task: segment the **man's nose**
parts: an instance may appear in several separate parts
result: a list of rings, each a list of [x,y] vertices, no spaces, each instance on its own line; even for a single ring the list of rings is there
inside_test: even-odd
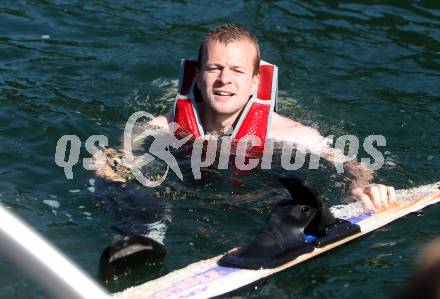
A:
[[[219,78],[218,78],[220,82],[224,83],[222,84],[227,84],[231,82],[231,70],[228,68],[226,67],[221,70]]]

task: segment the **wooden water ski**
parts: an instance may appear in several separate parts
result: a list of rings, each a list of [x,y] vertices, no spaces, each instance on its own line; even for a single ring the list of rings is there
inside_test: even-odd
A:
[[[361,228],[361,232],[321,248],[315,248],[313,252],[302,255],[283,265],[272,269],[250,270],[223,267],[216,264],[222,255],[210,259],[197,262],[159,278],[138,286],[130,288],[122,292],[114,294],[114,298],[125,299],[170,298],[208,298],[224,294],[246,286],[264,278],[303,262],[341,245],[364,235],[408,214],[422,209],[430,205],[440,202],[440,181],[438,183],[397,191],[398,206],[385,211],[374,214],[369,211],[365,212],[359,203],[331,207],[332,212],[336,217],[346,219],[353,223],[358,224]]]

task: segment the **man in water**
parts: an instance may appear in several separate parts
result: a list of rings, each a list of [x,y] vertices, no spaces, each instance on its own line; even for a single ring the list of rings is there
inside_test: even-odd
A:
[[[198,67],[195,80],[203,100],[197,104],[200,117],[200,121],[205,132],[223,132],[226,128],[235,126],[247,103],[257,89],[259,81],[259,75],[260,53],[257,38],[243,28],[232,24],[224,24],[208,33],[199,50]],[[288,118],[282,116],[273,111],[270,126],[271,138],[278,141],[294,142],[310,149],[318,149],[324,157],[333,162],[348,161],[346,157],[339,151],[329,148],[324,137],[315,129]],[[395,188],[379,184],[369,184],[371,173],[360,167],[352,167],[356,179],[352,184],[349,195],[353,198],[362,202],[366,208],[375,211],[388,208],[395,203]],[[174,110],[155,118],[150,124],[165,128],[174,120]]]
[[[208,33],[199,50],[198,63],[195,79],[202,100],[198,102],[194,108],[198,111],[200,118],[200,123],[205,133],[224,132],[227,128],[241,126],[238,121],[243,113],[252,95],[256,93],[260,78],[259,72],[260,58],[260,53],[257,39],[243,28],[232,24],[225,24]],[[353,179],[348,195],[356,200],[361,201],[366,208],[374,211],[386,209],[395,204],[395,193],[394,188],[379,184],[370,184],[371,172],[361,167],[359,163],[351,161],[339,151],[331,148],[327,145],[326,139],[315,129],[288,118],[282,116],[275,112],[271,112],[271,122],[265,122],[271,138],[279,142],[293,142],[307,149],[319,150],[322,156],[335,163],[348,162],[344,164],[345,174]],[[138,247],[140,241],[125,238],[121,241],[115,242],[104,251],[101,261],[102,268],[106,267],[118,253],[122,249],[126,250],[132,243]],[[150,121],[150,125],[168,129],[170,124],[176,120],[173,110]],[[103,168],[97,171],[97,175],[112,181],[125,182],[108,164]],[[153,238],[150,233],[142,241],[161,249],[164,232],[160,239]],[[110,155],[120,165],[122,158],[121,153],[111,149],[107,149],[107,163]],[[159,242],[152,242],[151,238]]]

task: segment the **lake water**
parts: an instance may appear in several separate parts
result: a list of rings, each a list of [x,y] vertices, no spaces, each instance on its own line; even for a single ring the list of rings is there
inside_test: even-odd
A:
[[[206,31],[225,21],[240,23],[260,38],[262,58],[279,66],[279,113],[315,127],[325,136],[352,134],[362,139],[371,134],[385,135],[387,143],[381,150],[384,154],[385,164],[376,174],[376,180],[401,189],[440,180],[440,140],[438,132],[440,117],[440,3],[436,1],[389,1],[384,4],[374,0],[369,3],[348,1],[166,1],[41,1],[0,1],[0,201],[34,227],[92,276],[96,276],[100,252],[112,241],[114,216],[100,207],[100,189],[93,192],[94,173],[82,168],[82,158],[90,157],[83,146],[89,135],[102,134],[108,137],[110,146],[119,148],[125,122],[134,111],[144,110],[156,115],[168,111],[173,105],[181,57],[196,57],[199,44]],[[217,255],[250,239],[264,223],[271,205],[284,194],[280,186],[266,175],[246,177],[246,187],[237,189],[226,182],[224,176],[218,175],[208,182],[192,184],[171,176],[158,190],[144,191],[153,193],[171,190],[164,200],[170,202],[172,219],[165,240],[169,253],[162,264],[104,283],[111,290],[116,290],[157,277],[196,261]],[[388,298],[401,288],[411,271],[414,258],[421,246],[440,233],[440,208],[436,206],[391,225],[329,254],[279,274],[254,291],[239,293],[246,298]],[[45,298],[46,294],[4,257],[0,256],[0,298]],[[62,169],[54,163],[56,141],[65,134],[78,136],[82,142],[81,159],[73,169],[73,180],[67,180]]]

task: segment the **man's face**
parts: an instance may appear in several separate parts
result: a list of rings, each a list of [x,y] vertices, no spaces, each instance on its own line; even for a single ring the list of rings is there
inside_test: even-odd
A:
[[[256,92],[258,84],[259,76],[254,74],[254,60],[256,56],[256,51],[253,45],[250,41],[244,39],[224,45],[218,42],[209,42],[207,46],[201,66],[201,70],[196,74],[196,81],[201,93],[205,105],[215,113],[223,115],[238,115],[249,99],[253,92]]]

